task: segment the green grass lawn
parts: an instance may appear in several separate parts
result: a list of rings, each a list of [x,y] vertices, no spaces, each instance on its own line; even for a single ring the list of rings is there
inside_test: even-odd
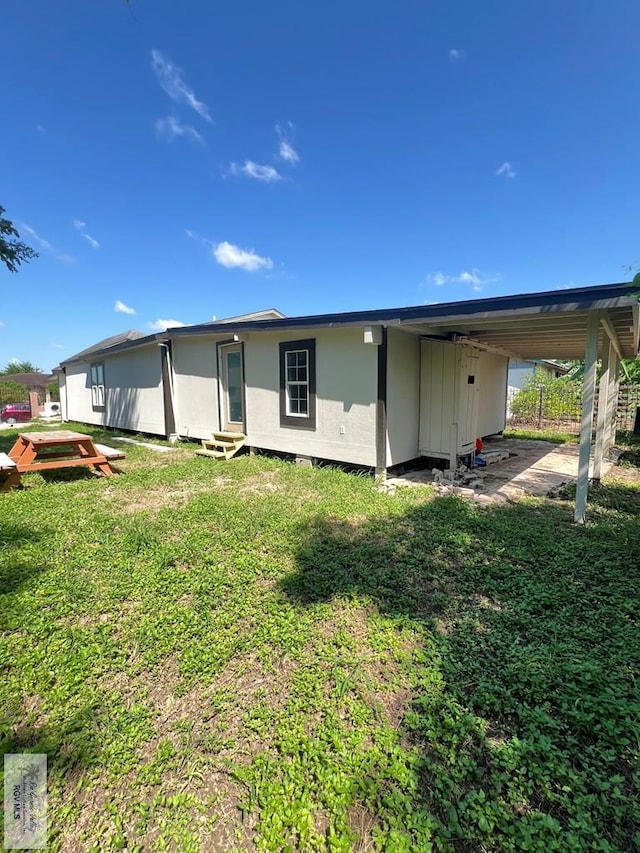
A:
[[[434,496],[427,487],[380,494],[372,480],[328,468],[311,470],[265,457],[241,456],[228,463],[195,457],[188,447],[165,455],[128,445],[119,477],[103,480],[81,469],[24,477],[25,488],[0,497],[1,731],[3,752],[46,752],[49,757],[49,851],[469,851],[640,851],[640,639],[638,589],[640,570],[640,490],[636,469],[624,468],[592,495],[587,526],[575,527],[569,501],[528,500],[484,509],[458,498]],[[1,432],[0,450],[6,450],[17,433]],[[90,430],[108,444],[113,435]]]

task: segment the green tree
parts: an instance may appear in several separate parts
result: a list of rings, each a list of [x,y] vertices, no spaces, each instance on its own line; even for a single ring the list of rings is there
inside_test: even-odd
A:
[[[633,360],[623,360],[621,363],[621,380],[626,384],[640,384],[640,355]],[[632,282],[636,289],[635,297],[640,300],[640,271],[634,277]]]
[[[0,205],[0,261],[5,264],[10,272],[17,272],[20,265],[38,256],[38,253],[32,248],[20,240],[20,235],[12,221],[3,216],[5,209]]]
[[[543,371],[536,371],[526,377],[522,388],[515,395],[511,404],[511,412],[513,417],[524,423],[535,423],[547,420],[554,421],[574,421],[580,418],[582,388],[581,383],[567,376],[556,378],[551,377]]]
[[[27,402],[29,398],[29,392],[24,386],[14,381],[0,377],[0,403],[4,404],[8,403],[23,402]]]
[[[0,376],[6,376],[14,374],[27,373],[42,373],[42,370],[29,361],[19,361],[15,360],[9,362],[0,372]]]

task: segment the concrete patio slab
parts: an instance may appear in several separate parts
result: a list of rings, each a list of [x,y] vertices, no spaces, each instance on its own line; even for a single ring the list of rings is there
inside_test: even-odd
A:
[[[477,490],[452,486],[439,486],[440,489],[476,499],[483,503],[501,502],[524,496],[546,496],[549,492],[577,479],[578,465],[578,446],[573,444],[556,445],[547,441],[493,438],[485,443],[485,451],[509,451],[509,458],[477,470],[483,481],[483,489]],[[392,488],[406,486],[432,484],[434,480],[430,469],[417,469],[386,480],[386,486]],[[606,460],[603,467],[603,476],[609,471],[614,463]]]

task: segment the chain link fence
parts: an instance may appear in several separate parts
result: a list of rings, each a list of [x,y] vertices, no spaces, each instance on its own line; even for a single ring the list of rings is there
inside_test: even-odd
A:
[[[537,386],[531,386],[520,389],[509,387],[507,398],[507,425],[511,427],[524,427],[538,429],[553,429],[563,432],[580,432],[582,397],[582,382],[567,382],[562,380]],[[617,429],[633,431],[637,410],[640,405],[640,385],[626,385],[620,387],[616,417]],[[597,392],[594,416],[594,426],[597,418]]]

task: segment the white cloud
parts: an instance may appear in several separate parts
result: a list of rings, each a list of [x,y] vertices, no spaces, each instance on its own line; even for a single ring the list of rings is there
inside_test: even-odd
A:
[[[241,165],[234,161],[230,163],[228,168],[221,173],[223,177],[244,175],[250,178],[258,180],[267,183],[276,182],[282,179],[282,175],[273,166],[267,165],[262,165],[248,159]]]
[[[299,162],[299,156],[295,149],[287,142],[283,140],[280,142],[279,151],[279,156],[285,161],[293,164]]]
[[[241,170],[248,177],[268,183],[280,180],[282,176],[279,173],[274,167],[267,165],[261,165],[249,160],[244,163]]]
[[[160,332],[164,331],[169,328],[178,327],[182,327],[186,324],[178,320],[172,319],[161,319],[159,318],[154,321],[147,324],[149,329]]]
[[[25,231],[31,238],[34,241],[45,251],[52,251],[53,247],[51,243],[40,236],[36,231],[26,224],[21,224],[21,230]]]
[[[36,242],[43,251],[51,253],[55,258],[61,262],[69,264],[75,264],[75,258],[71,255],[59,252],[49,241],[41,237],[35,230],[26,224],[22,223],[20,226],[20,230],[26,233],[32,241]]]
[[[299,162],[300,158],[297,152],[291,144],[288,137],[288,131],[279,124],[276,124],[274,128],[279,140],[279,149],[278,153],[280,158],[284,161],[292,165],[294,165]],[[287,122],[288,128],[292,131],[294,128],[292,122]]]
[[[129,315],[134,315],[137,313],[135,309],[129,306],[120,300],[116,300],[114,307],[115,312],[123,313]]]
[[[200,133],[191,125],[182,123],[173,116],[169,116],[157,120],[154,124],[156,132],[170,141],[180,137],[184,137],[192,140],[204,145],[204,140]]]
[[[93,237],[89,234],[84,231],[86,226],[86,222],[78,219],[74,219],[73,222],[74,228],[79,231],[80,235],[89,243],[94,250],[101,248],[99,242]]]
[[[65,349],[65,345],[57,343],[53,343],[55,344],[52,344],[53,348],[60,350]]]
[[[462,52],[458,49],[450,49],[448,52],[450,62],[454,63],[458,61],[462,58]]]
[[[495,173],[496,176],[503,176],[510,179],[514,178],[516,176],[516,172],[509,161],[504,161],[500,166]]]
[[[483,276],[476,267],[471,270],[464,270],[457,275],[445,274],[441,272],[427,275],[426,280],[437,287],[441,287],[445,285],[462,284],[470,285],[474,292],[482,292],[484,285],[498,281],[500,277],[497,275]]]
[[[100,244],[97,240],[87,233],[82,233],[82,237],[90,244],[92,248],[96,250],[100,248]]]
[[[181,69],[177,67],[165,56],[159,51],[154,49],[151,53],[152,57],[152,67],[161,86],[168,96],[177,103],[183,103],[189,106],[205,120],[211,123],[211,118],[208,107],[205,103],[197,99],[194,92],[186,83],[183,78]]]
[[[227,268],[237,268],[252,272],[264,269],[273,269],[273,262],[270,258],[260,256],[252,250],[245,250],[226,241],[224,241],[214,246],[213,254],[218,263]]]
[[[0,321],[0,328],[4,327],[5,325],[4,321]]]

